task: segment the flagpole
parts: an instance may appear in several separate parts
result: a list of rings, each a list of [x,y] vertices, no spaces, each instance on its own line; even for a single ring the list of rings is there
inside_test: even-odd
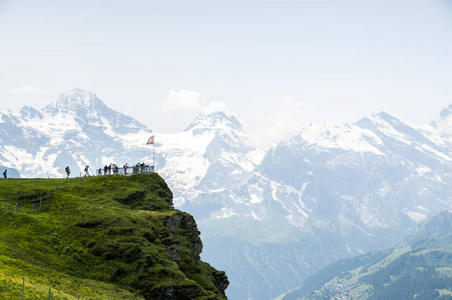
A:
[[[152,168],[153,166],[152,172],[155,172],[155,134],[151,136],[148,140],[146,144],[146,145],[153,144],[154,148],[153,146],[153,163]]]

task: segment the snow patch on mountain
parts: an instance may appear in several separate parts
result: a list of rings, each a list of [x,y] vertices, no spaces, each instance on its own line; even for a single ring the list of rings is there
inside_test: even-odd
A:
[[[348,150],[356,152],[370,152],[375,154],[385,156],[375,145],[382,145],[383,143],[376,134],[369,130],[361,128],[355,125],[349,124],[343,126],[339,126],[335,124],[322,122],[324,123],[313,123],[307,126],[304,126],[301,130],[300,137],[306,145],[306,147],[313,146],[319,149],[340,149],[348,151]]]
[[[225,207],[218,212],[212,214],[211,217],[211,218],[218,219],[225,218],[229,218],[237,214],[232,211],[232,210]]]
[[[418,223],[426,219],[427,217],[427,215],[419,212],[413,211],[408,211],[407,214],[413,221]]]
[[[398,130],[394,127],[396,118],[392,116],[385,112],[386,113],[381,113],[377,115],[373,115],[368,119],[377,126],[377,130],[382,134],[390,137],[397,141],[398,141],[404,144],[411,145],[411,142],[407,136],[402,132]],[[404,124],[404,123],[397,121],[396,125],[397,124]]]
[[[431,172],[431,169],[430,168],[426,166],[421,166],[423,167],[417,167],[416,170],[418,174],[418,175],[422,176],[427,173]]]
[[[434,157],[450,161],[452,160],[449,156],[434,149],[428,145],[424,144],[423,145],[417,146],[416,145],[416,149],[430,156],[434,156]]]
[[[185,131],[185,132],[174,134],[158,134],[158,151],[161,155],[164,162],[160,172],[163,177],[168,179],[170,185],[179,191],[184,191],[193,190],[200,182],[206,174],[211,162],[204,156],[206,148],[212,141],[216,133],[212,131],[202,135],[194,135],[192,131]]]

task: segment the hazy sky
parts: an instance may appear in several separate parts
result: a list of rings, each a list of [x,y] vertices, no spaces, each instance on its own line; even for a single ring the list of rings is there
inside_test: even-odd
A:
[[[0,0],[0,112],[9,109],[16,111],[25,105],[41,108],[56,99],[62,92],[76,87],[96,93],[107,106],[131,116],[159,132],[182,131],[201,110],[214,107],[227,107],[252,133],[270,136],[296,131],[298,124],[315,121],[354,122],[363,117],[386,109],[419,125],[435,120],[442,109],[452,103],[452,0],[370,0],[214,1],[116,1],[108,0],[46,1]],[[270,128],[275,123],[278,133]]]

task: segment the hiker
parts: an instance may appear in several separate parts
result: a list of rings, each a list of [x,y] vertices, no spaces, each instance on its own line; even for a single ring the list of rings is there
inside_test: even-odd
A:
[[[137,164],[133,166],[134,174],[137,174],[139,170],[139,166],[138,168],[139,164],[138,162]]]
[[[89,166],[86,166],[84,170],[85,172],[85,177],[89,176],[88,177],[90,176],[89,171]]]
[[[104,175],[107,175],[108,167],[106,164],[104,167]]]
[[[124,170],[124,174],[126,175],[127,173],[128,163],[127,163],[123,166]]]
[[[114,174],[118,174],[119,169],[117,165],[115,163],[114,165]]]
[[[68,165],[65,169],[67,176],[66,178],[69,178],[71,172],[69,167]]]
[[[97,172],[98,172],[98,176],[101,176],[102,174],[102,167],[100,167]]]
[[[110,175],[111,174],[112,164],[111,164],[107,167],[108,171],[108,175]]]
[[[3,173],[4,178],[6,179],[7,177],[7,169],[5,169],[5,171]]]

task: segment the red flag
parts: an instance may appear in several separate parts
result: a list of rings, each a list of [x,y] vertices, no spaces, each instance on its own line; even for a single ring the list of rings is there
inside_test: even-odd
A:
[[[154,135],[150,137],[147,142],[147,145],[152,144],[154,144],[154,139],[155,135]]]

